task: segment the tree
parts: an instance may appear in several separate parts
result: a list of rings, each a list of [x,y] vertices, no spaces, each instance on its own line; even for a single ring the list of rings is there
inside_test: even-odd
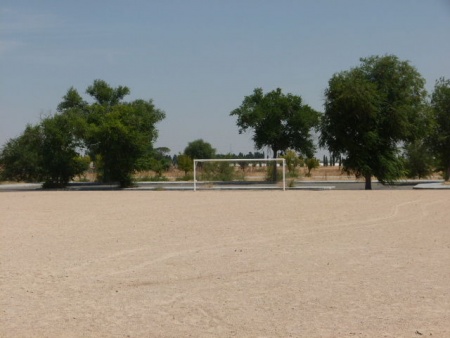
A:
[[[152,154],[152,158],[150,162],[150,169],[154,171],[157,174],[158,178],[161,178],[164,171],[168,171],[170,168],[172,164],[172,160],[170,156],[169,155],[170,149],[166,147],[159,147],[154,150]]]
[[[283,157],[285,159],[287,168],[289,173],[291,177],[296,177],[296,168],[301,164],[301,160],[298,156],[296,152],[290,149],[286,153]]]
[[[131,186],[132,182],[132,174],[137,167],[139,159],[146,154],[147,150],[157,136],[157,132],[154,125],[164,117],[164,113],[154,108],[152,102],[136,101],[131,103],[119,104],[113,107],[110,111],[105,113],[100,123],[91,124],[88,139],[89,148],[95,153],[101,155],[103,163],[103,169],[102,176],[104,181],[118,181],[121,187]]]
[[[307,105],[303,104],[300,96],[289,94],[283,94],[280,88],[265,94],[261,88],[256,88],[252,95],[245,97],[240,107],[232,111],[229,115],[237,117],[237,124],[240,133],[244,132],[250,129],[254,132],[252,138],[257,149],[261,149],[266,146],[270,147],[273,153],[273,157],[276,158],[279,151],[284,151],[289,148],[295,150],[308,157],[312,157],[315,149],[311,132],[319,124],[319,113]],[[275,176],[276,170],[272,170]]]
[[[327,147],[333,154],[344,155],[343,168],[348,174],[352,173],[365,178],[365,189],[371,189],[371,177],[375,176],[383,183],[390,183],[404,174],[404,170],[399,153],[399,143],[404,142],[410,142],[419,137],[426,117],[424,106],[426,94],[424,87],[425,81],[415,68],[406,61],[402,61],[392,55],[362,58],[360,66],[333,75],[325,92],[325,112],[322,117],[321,126],[320,144]]]
[[[177,165],[180,170],[184,171],[185,177],[187,177],[188,173],[193,170],[193,160],[187,155],[183,154],[179,154],[177,157]]]
[[[84,144],[92,158],[98,159],[97,167],[100,172],[100,176],[104,182],[116,181],[123,187],[130,186],[132,182],[132,173],[143,164],[142,158],[147,156],[158,135],[158,132],[155,125],[165,117],[165,113],[155,107],[151,100],[146,101],[141,99],[130,102],[123,102],[124,97],[131,92],[127,87],[120,86],[115,89],[102,80],[95,80],[93,84],[87,88],[86,93],[94,98],[95,102],[91,104],[84,103],[74,88],[70,88],[58,107],[63,113],[78,117],[76,131],[84,141]]]
[[[192,159],[210,159],[215,157],[216,150],[212,147],[210,143],[206,142],[202,139],[198,139],[187,144],[189,145],[184,149],[184,154],[188,156]]]
[[[125,96],[130,94],[130,91],[128,87],[119,86],[118,88],[113,88],[103,80],[96,79],[98,80],[94,80],[94,83],[86,89],[86,93],[90,95],[91,97],[95,98],[97,103],[104,106],[111,106],[118,105],[122,101]]]
[[[143,163],[138,161],[149,154],[154,140],[159,136],[155,125],[165,117],[165,113],[154,106],[152,101],[138,100],[124,103],[123,98],[131,91],[126,87],[111,88],[104,80],[96,80],[85,91],[95,99],[95,103],[87,104],[73,87],[70,88],[57,108],[58,114],[44,118],[38,126],[28,126],[23,135],[7,142],[0,155],[0,164],[2,168],[2,175],[5,179],[45,181],[44,187],[63,187],[75,176],[81,174],[86,168],[86,161],[80,156],[79,152],[87,151],[91,157],[97,161],[96,165],[104,181],[118,181],[121,187],[132,185],[132,173]],[[165,163],[157,163],[158,174],[165,168]],[[158,150],[154,155],[159,156]]]
[[[428,141],[430,149],[436,160],[438,168],[443,171],[445,180],[450,180],[450,79],[441,78],[436,82],[434,90],[432,94],[431,103],[433,117],[432,124],[432,131]]]
[[[77,90],[75,88],[71,87],[63,97],[63,101],[59,104],[58,103],[57,110],[59,112],[63,112],[68,110],[69,109],[76,109],[74,108],[82,109],[86,108],[87,104],[82,98],[79,94]]]
[[[78,140],[72,131],[73,125],[69,115],[56,114],[45,118],[37,126],[28,126],[20,137],[9,141],[5,146],[0,157],[0,161],[4,169],[2,173],[3,178],[18,181],[44,182],[43,188],[60,188],[66,186],[71,179],[87,170],[88,163],[80,157],[77,151]]]
[[[289,94],[285,95],[280,88],[266,94],[264,94],[261,88],[256,88],[252,95],[245,97],[243,102],[240,107],[232,111],[229,115],[237,116],[237,125],[239,128],[239,133],[246,132],[249,128],[253,130],[253,140],[257,149],[261,149],[268,145],[272,150],[275,158],[279,151],[284,151],[290,148],[298,151],[308,156],[312,156],[315,149],[311,134],[312,129],[318,125],[320,114],[307,105],[303,104],[300,96]]]
[[[320,162],[318,159],[314,158],[308,158],[305,160],[305,164],[307,167],[307,172],[306,176],[310,177],[311,176],[311,172],[312,170],[317,168],[320,166]]]
[[[417,140],[406,145],[405,148],[404,158],[405,162],[406,176],[410,178],[424,178],[430,176],[433,170],[432,169],[433,160],[432,156],[428,150],[426,144],[421,140]]]
[[[69,115],[57,114],[56,115],[48,117],[41,121],[42,139],[39,150],[41,154],[44,180],[43,188],[61,188],[66,186],[75,176],[79,175],[88,169],[88,163],[82,159],[77,150],[80,144],[73,130],[73,125]]]
[[[2,148],[0,155],[1,180],[33,182],[42,182],[44,175],[44,171],[42,167],[43,162],[42,155],[40,148],[42,141],[42,133],[41,126],[37,125],[33,126],[28,124],[21,136],[8,140],[7,142]]]

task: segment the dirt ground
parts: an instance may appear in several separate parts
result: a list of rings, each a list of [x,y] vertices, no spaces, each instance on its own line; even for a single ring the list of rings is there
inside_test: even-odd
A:
[[[0,193],[0,337],[421,337],[450,337],[450,191],[407,191],[176,191],[70,191],[8,192]]]

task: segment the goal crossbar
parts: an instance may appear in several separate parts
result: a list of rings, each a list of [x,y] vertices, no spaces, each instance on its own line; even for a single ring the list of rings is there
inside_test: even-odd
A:
[[[282,162],[283,182],[283,191],[287,190],[286,189],[286,162],[284,158],[259,159],[239,159],[233,158],[235,159],[194,159],[193,162],[194,186],[193,188],[195,192],[197,189],[197,182],[196,169],[197,163],[202,162],[227,162],[231,163],[248,162]]]

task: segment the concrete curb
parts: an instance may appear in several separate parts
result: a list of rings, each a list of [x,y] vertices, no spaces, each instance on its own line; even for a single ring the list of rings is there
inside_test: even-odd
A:
[[[450,189],[450,185],[449,184],[445,184],[442,182],[440,183],[425,183],[419,184],[413,187],[413,189]]]
[[[113,184],[89,183],[71,183],[66,189],[54,189],[65,191],[104,191],[113,190],[142,191],[146,190],[153,191],[157,191],[161,190],[168,191],[193,191],[193,182],[179,181],[181,182],[136,182],[136,187],[120,189],[118,185]],[[357,181],[296,181],[294,187],[286,187],[286,190],[312,190],[316,191],[337,190],[362,190],[363,182]],[[207,186],[205,189],[205,184],[198,183],[197,188],[198,191],[207,190],[282,190],[281,186],[254,183],[248,184],[222,184]],[[383,187],[383,189],[390,189],[394,190],[401,189],[450,189],[450,185],[444,184],[443,181],[424,181],[401,181],[391,186]],[[44,191],[40,183],[19,183],[15,184],[0,184],[0,192],[15,191]],[[375,185],[374,191],[378,189]],[[378,184],[376,181],[372,183]],[[421,182],[418,184],[414,183]]]

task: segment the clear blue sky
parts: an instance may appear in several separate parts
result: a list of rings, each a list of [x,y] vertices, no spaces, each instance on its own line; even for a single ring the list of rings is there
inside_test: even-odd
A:
[[[0,145],[21,134],[27,123],[37,123],[41,115],[53,112],[67,90],[73,85],[81,94],[96,79],[103,79],[113,86],[126,85],[132,90],[127,99],[152,99],[157,107],[165,111],[168,117],[157,126],[160,132],[156,145],[169,147],[174,154],[183,151],[188,142],[201,138],[209,142],[221,153],[254,151],[251,134],[238,135],[235,118],[229,116],[229,112],[240,105],[244,97],[251,94],[254,88],[262,87],[265,92],[281,87],[285,93],[300,95],[306,103],[319,111],[323,110],[323,93],[331,76],[335,73],[358,65],[360,56],[394,54],[415,66],[427,81],[427,90],[432,91],[435,80],[443,76],[450,79],[450,0],[296,0],[80,0],[76,1],[50,0],[1,0],[0,9]]]

